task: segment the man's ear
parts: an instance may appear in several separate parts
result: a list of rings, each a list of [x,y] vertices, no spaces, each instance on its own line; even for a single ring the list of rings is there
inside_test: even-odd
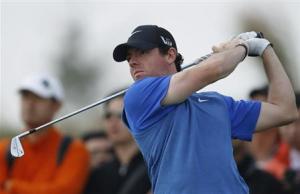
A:
[[[169,64],[173,64],[175,61],[176,60],[177,52],[175,48],[171,47],[168,51],[167,56],[166,54],[166,58]]]

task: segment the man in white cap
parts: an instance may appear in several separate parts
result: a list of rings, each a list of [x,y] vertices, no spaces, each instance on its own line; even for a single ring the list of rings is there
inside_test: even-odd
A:
[[[26,156],[14,160],[9,153],[9,141],[6,140],[0,141],[0,194],[8,194],[12,193],[17,194],[79,194],[83,187],[88,174],[89,155],[83,144],[80,141],[63,136],[56,127],[52,126],[46,129],[25,138],[21,141],[26,152]],[[39,74],[29,77],[23,81],[19,89],[21,100],[21,116],[25,126],[23,130],[31,129],[39,126],[52,120],[61,107],[63,99],[63,90],[58,80],[51,76]]]

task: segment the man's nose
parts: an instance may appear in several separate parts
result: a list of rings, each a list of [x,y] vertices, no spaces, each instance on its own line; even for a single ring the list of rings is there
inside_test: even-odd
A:
[[[23,103],[27,105],[28,106],[32,106],[35,102],[35,100],[31,98],[23,98]]]
[[[132,56],[128,62],[129,62],[130,67],[136,67],[138,64],[138,58],[136,56]]]

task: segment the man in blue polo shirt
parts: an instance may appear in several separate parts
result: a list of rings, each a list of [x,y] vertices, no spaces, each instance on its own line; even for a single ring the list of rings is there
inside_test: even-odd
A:
[[[147,164],[154,194],[248,194],[248,187],[240,176],[237,170],[232,151],[231,139],[235,138],[245,140],[251,140],[253,132],[258,131],[291,122],[298,117],[293,88],[268,40],[255,38],[251,34],[245,33],[231,41],[225,42],[213,47],[214,54],[200,65],[180,72],[180,66],[183,57],[177,52],[176,42],[170,32],[163,28],[153,25],[146,25],[135,28],[127,42],[119,45],[114,49],[113,58],[118,62],[127,60],[130,67],[130,72],[135,82],[126,93],[123,119],[130,129],[140,148]],[[270,97],[266,103],[262,103],[254,101],[236,101],[229,97],[213,92],[195,93],[200,89],[212,83],[229,75],[235,68],[247,56],[259,56],[263,58],[265,70],[270,82],[270,87],[269,91]]]

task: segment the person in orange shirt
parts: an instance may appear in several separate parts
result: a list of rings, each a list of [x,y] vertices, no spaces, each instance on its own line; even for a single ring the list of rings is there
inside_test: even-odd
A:
[[[21,158],[13,158],[9,152],[10,140],[4,140],[0,141],[0,194],[79,194],[82,190],[88,175],[89,163],[89,156],[88,152],[84,146],[80,141],[63,136],[56,127],[52,126],[47,129],[44,129],[39,132],[26,137],[21,140],[26,154]],[[40,74],[29,77],[23,81],[19,90],[21,98],[21,116],[25,125],[24,130],[32,129],[50,121],[51,121],[60,108],[63,100],[63,91],[59,82],[53,77],[49,75],[44,75]]]

